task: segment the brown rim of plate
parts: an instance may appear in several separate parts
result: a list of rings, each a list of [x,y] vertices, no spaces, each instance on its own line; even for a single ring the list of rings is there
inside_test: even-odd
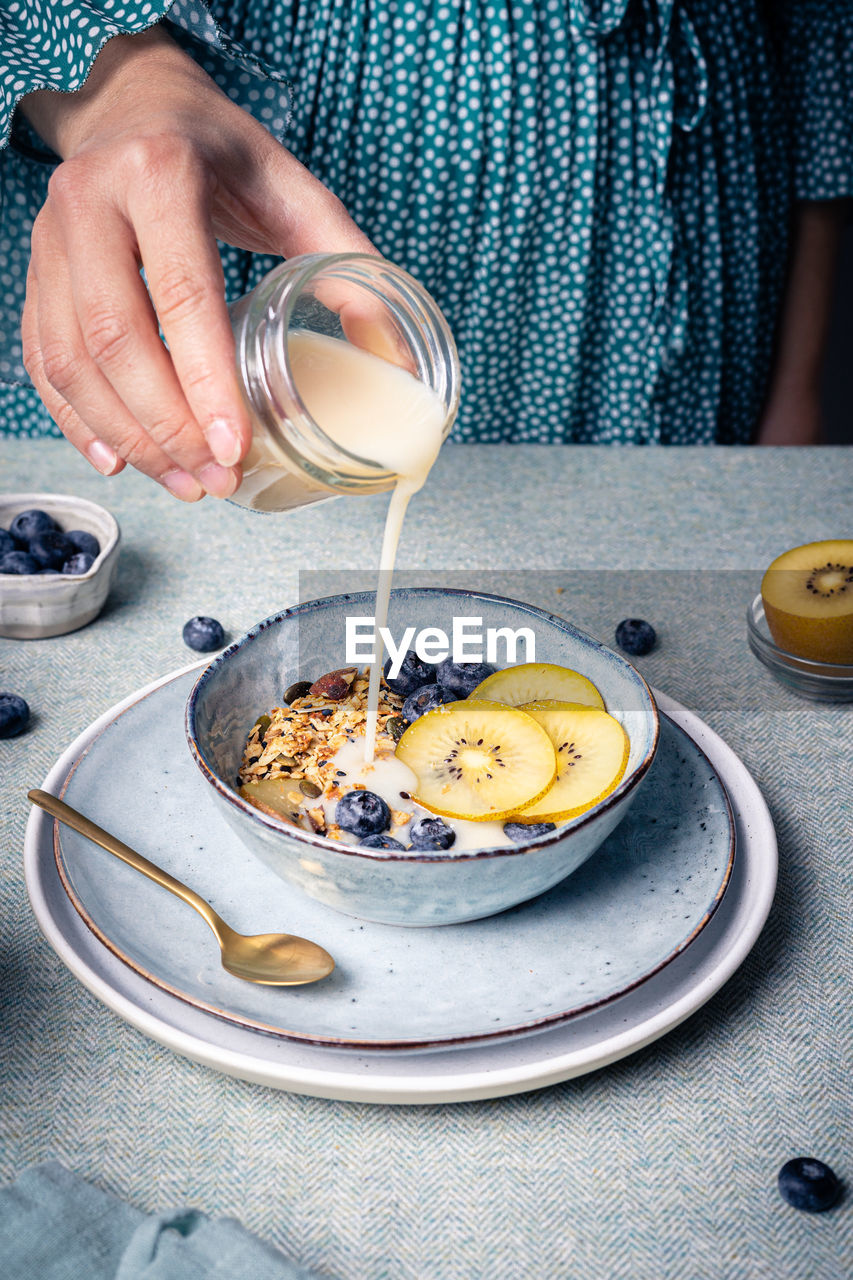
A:
[[[729,830],[729,844],[726,868],[713,902],[692,930],[670,954],[654,967],[614,993],[565,1011],[491,1032],[440,1038],[414,1038],[402,1040],[370,1040],[314,1035],[274,1026],[235,1013],[191,996],[150,972],[122,950],[100,927],[77,896],[63,860],[59,822],[54,819],[53,832],[54,859],[63,889],[86,926],[112,954],[134,972],[153,985],[187,1004],[231,1024],[274,1037],[316,1046],[361,1051],[385,1051],[456,1047],[511,1038],[561,1024],[609,1004],[629,993],[653,977],[684,952],[706,926],[716,911],[730,883],[736,850],[734,817],[727,791],[718,771],[693,737],[667,716],[676,729],[688,736],[717,781],[724,799]],[[70,768],[58,794],[63,798],[76,770],[105,732],[133,707],[166,685],[189,674],[186,669],[165,679],[153,689],[136,698],[106,724]]]

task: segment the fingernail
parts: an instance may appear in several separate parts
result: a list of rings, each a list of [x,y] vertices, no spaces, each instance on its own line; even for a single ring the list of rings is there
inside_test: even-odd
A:
[[[175,470],[165,474],[161,478],[161,483],[175,496],[185,501],[195,501],[203,496],[204,491],[198,481],[190,474],[181,470]]]
[[[198,472],[198,479],[208,493],[215,497],[224,498],[231,497],[237,486],[237,477],[234,472],[214,464],[209,464]]]
[[[223,467],[232,467],[239,461],[241,450],[240,439],[232,427],[224,419],[216,419],[211,423],[206,432],[206,440],[216,461]]]
[[[118,457],[114,450],[100,440],[95,439],[87,446],[86,455],[94,467],[102,474],[109,475],[114,470],[118,463]]]

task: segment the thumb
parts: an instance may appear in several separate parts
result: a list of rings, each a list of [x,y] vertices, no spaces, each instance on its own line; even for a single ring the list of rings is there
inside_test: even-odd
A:
[[[266,229],[274,250],[287,258],[305,254],[366,254],[381,260],[378,250],[348,214],[342,202],[283,147],[268,177],[278,196],[267,203],[269,212]],[[414,373],[415,369],[409,346],[386,307],[372,290],[331,271],[311,285],[314,295],[328,309],[338,314],[346,337],[354,345]]]

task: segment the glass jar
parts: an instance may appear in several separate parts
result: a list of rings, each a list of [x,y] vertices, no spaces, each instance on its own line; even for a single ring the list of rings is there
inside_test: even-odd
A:
[[[231,500],[250,509],[268,512],[289,510],[338,494],[369,494],[394,488],[398,473],[369,456],[368,443],[364,456],[334,440],[312,416],[296,385],[290,342],[296,333],[335,340],[386,361],[417,380],[437,398],[444,415],[442,439],[449,433],[457,412],[460,377],[458,356],[448,323],[432,297],[407,272],[382,258],[365,254],[310,254],[291,259],[273,269],[254,289],[229,308],[235,336],[238,374],[253,426],[253,442],[243,465],[243,481]],[[345,399],[348,385],[343,374],[333,394]]]

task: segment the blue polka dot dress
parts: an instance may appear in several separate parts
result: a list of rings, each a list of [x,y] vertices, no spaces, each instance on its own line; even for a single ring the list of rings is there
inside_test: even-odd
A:
[[[0,77],[7,144],[1,153],[0,268],[0,434],[57,435],[21,365],[19,325],[31,227],[54,162],[14,108],[21,95],[39,87],[75,90],[107,38],[160,22],[235,100],[255,115],[333,191],[382,252],[411,271],[434,294],[450,320],[460,351],[465,391],[454,435],[457,440],[636,444],[747,443],[754,432],[766,389],[783,286],[792,201],[853,196],[853,0],[492,0],[313,0],[307,5],[284,0],[151,0],[0,0]],[[275,260],[221,246],[229,298],[252,288]]]

